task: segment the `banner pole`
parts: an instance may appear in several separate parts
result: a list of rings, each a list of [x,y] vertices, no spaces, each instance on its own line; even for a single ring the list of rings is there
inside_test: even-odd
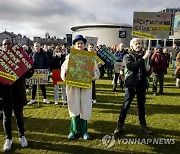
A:
[[[38,108],[40,104],[39,103],[39,85],[37,83],[37,96]]]

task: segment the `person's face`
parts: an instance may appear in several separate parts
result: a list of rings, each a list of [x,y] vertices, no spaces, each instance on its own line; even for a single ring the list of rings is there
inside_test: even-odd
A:
[[[132,45],[133,50],[135,50],[137,52],[141,51],[141,43],[136,41],[134,42],[133,43],[133,47]]]
[[[89,51],[94,51],[94,46],[93,45],[89,45],[88,50]]]
[[[85,45],[83,41],[82,40],[78,40],[74,45],[75,49],[82,50],[85,48]]]
[[[124,50],[124,44],[120,44],[119,46],[119,50],[122,51]]]
[[[174,44],[173,47],[175,50],[177,48],[177,44]]]
[[[12,44],[11,43],[9,40],[4,40],[2,43],[2,48],[4,51],[8,51],[6,50],[11,47]]]
[[[35,43],[34,46],[34,48],[36,52],[40,52],[40,44],[39,43]]]

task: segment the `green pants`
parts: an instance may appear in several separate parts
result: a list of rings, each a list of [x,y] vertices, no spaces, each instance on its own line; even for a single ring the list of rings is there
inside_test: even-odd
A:
[[[82,119],[81,120],[80,115],[76,116],[75,116],[71,118],[71,121],[70,132],[74,134],[82,134],[82,135],[87,132],[87,120]]]

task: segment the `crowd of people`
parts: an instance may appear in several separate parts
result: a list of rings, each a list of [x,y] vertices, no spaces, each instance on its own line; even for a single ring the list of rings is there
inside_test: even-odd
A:
[[[113,48],[108,47],[111,52],[117,57],[117,61],[114,65],[114,69],[106,67],[96,60],[95,63],[93,73],[92,84],[91,88],[87,89],[70,86],[54,84],[54,102],[57,106],[59,103],[59,89],[61,86],[62,96],[62,103],[68,105],[68,109],[71,120],[70,131],[68,139],[73,140],[80,137],[86,140],[90,139],[90,136],[88,132],[88,127],[87,120],[91,119],[92,109],[92,103],[97,103],[96,94],[95,81],[105,75],[105,71],[107,71],[107,76],[111,78],[114,73],[112,91],[116,93],[118,83],[120,84],[120,88],[124,95],[124,100],[114,134],[119,135],[123,130],[127,112],[136,94],[137,97],[138,115],[139,116],[140,128],[146,135],[151,135],[152,131],[148,128],[145,117],[145,112],[146,92],[149,87],[149,77],[152,73],[153,80],[152,89],[152,93],[154,96],[159,95],[164,95],[165,93],[163,89],[164,83],[164,77],[167,73],[167,69],[172,61],[173,68],[173,72],[172,76],[176,76],[176,81],[175,86],[180,87],[180,49],[176,43],[173,46],[172,57],[167,48],[163,48],[161,45],[157,44],[155,48],[151,50],[146,50],[142,48],[142,40],[138,38],[133,38],[130,42],[130,48],[125,48],[123,43],[120,43],[118,47],[114,46]],[[35,97],[36,97],[37,85],[29,86],[25,85],[25,78],[30,78],[33,74],[35,69],[48,69],[50,75],[53,70],[61,70],[61,77],[65,82],[68,71],[69,54],[70,50],[64,44],[55,46],[55,45],[48,46],[46,45],[42,46],[39,42],[35,42],[32,48],[25,45],[22,47],[29,57],[33,59],[34,64],[32,68],[15,82],[12,86],[0,83],[0,107],[2,111],[2,115],[4,131],[6,135],[6,140],[4,146],[4,151],[10,151],[12,144],[12,134],[11,121],[12,113],[14,110],[19,136],[19,140],[22,148],[28,146],[28,143],[25,136],[23,114],[23,108],[26,104],[31,105],[36,102]],[[73,40],[73,48],[80,50],[97,52],[101,47],[101,45],[95,48],[94,44],[89,44],[87,48],[85,48],[86,38],[81,35],[77,35]],[[6,38],[2,43],[1,52],[5,52],[12,46],[12,42]],[[40,85],[44,103],[49,104],[51,103],[47,97],[46,92],[46,85]],[[26,94],[31,88],[31,100],[27,102]],[[159,83],[159,92],[157,89],[158,81]]]

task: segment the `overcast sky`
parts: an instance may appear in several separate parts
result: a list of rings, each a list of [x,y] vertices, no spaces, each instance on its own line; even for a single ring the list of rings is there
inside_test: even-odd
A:
[[[45,33],[49,32],[51,36],[63,37],[67,33],[71,33],[71,27],[77,25],[93,23],[126,23],[132,25],[133,15],[133,11],[146,11],[151,12],[160,10],[169,7],[179,7],[180,5],[179,0],[0,0],[0,32],[3,32],[5,29],[16,34],[20,33],[29,37],[38,36],[45,37]]]

